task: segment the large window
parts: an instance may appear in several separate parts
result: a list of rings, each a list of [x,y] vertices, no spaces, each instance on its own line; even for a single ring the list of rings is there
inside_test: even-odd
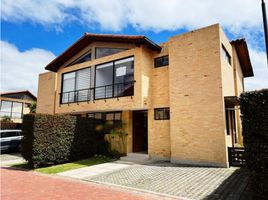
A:
[[[169,120],[170,118],[170,112],[169,108],[155,108],[154,111],[154,119],[157,120]]]
[[[88,61],[92,60],[91,59],[91,55],[92,57],[91,51],[89,51],[87,52],[75,60],[66,66],[69,66],[81,63]]]
[[[87,68],[79,70],[76,71],[63,74],[62,79],[62,88],[61,103],[77,102],[90,100],[91,96],[90,83],[91,79],[90,77],[91,73],[90,72],[90,68]]]
[[[231,65],[231,56],[230,55],[224,46],[223,44],[221,50],[223,58]]]
[[[20,119],[22,116],[23,104],[19,102],[2,101],[1,102],[0,115],[1,117],[5,116],[9,117],[13,119]]]
[[[102,47],[98,47],[96,48],[95,49],[95,55],[96,59],[99,58],[110,55],[114,54],[127,50],[126,48],[112,48]]]
[[[95,89],[95,99],[109,98],[113,97],[130,96],[134,94],[134,84],[133,86],[134,78],[134,57],[129,57],[131,58],[127,58],[103,64],[96,66]]]
[[[167,56],[163,56],[161,57],[155,58],[154,62],[155,68],[156,68],[169,65],[169,61],[168,54]]]

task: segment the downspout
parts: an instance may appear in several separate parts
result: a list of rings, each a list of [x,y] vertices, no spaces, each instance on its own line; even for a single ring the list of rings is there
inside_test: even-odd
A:
[[[264,0],[262,0],[262,11],[263,19],[264,33],[265,41],[266,49],[267,63],[268,61],[268,53],[267,55],[268,47],[268,36],[267,23],[266,8]]]

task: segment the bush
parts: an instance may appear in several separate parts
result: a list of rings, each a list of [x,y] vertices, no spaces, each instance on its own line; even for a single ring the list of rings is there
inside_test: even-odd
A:
[[[243,93],[240,98],[241,110],[242,118],[243,136],[245,149],[246,167],[250,170],[251,174],[251,186],[253,190],[256,199],[263,199],[268,196],[268,88],[263,90]]]
[[[27,115],[24,115],[22,129],[24,137],[22,141],[22,155],[34,169],[35,168],[73,161],[93,156],[95,154],[102,154],[106,153],[103,129],[103,121],[99,120],[66,115],[54,115],[56,116],[39,114],[32,115],[31,113]]]

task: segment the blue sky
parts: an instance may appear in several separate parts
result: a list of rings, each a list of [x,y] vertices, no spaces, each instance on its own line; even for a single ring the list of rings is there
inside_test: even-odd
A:
[[[45,71],[44,66],[63,51],[80,37],[85,32],[97,33],[140,34],[145,35],[157,43],[166,41],[170,36],[182,33],[215,23],[220,23],[230,40],[242,37],[245,37],[248,43],[252,64],[254,69],[255,77],[247,79],[245,82],[247,90],[264,88],[268,88],[268,71],[265,54],[260,1],[252,0],[226,0],[222,2],[210,0],[168,0],[164,1],[150,0],[100,0],[96,1],[86,0],[51,0],[47,1],[35,0],[17,0],[16,2],[8,0],[1,0],[1,92],[6,91],[12,91],[29,89],[36,94],[38,79],[38,74]]]

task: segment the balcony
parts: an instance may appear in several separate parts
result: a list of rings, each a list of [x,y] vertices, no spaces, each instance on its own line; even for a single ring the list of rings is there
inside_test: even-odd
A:
[[[73,91],[64,92],[59,94],[60,96],[60,104],[65,104],[83,102],[95,101],[96,100],[112,98],[116,98],[128,96],[133,96],[134,94],[134,85],[135,81],[129,81],[131,82],[118,83],[102,86]]]

